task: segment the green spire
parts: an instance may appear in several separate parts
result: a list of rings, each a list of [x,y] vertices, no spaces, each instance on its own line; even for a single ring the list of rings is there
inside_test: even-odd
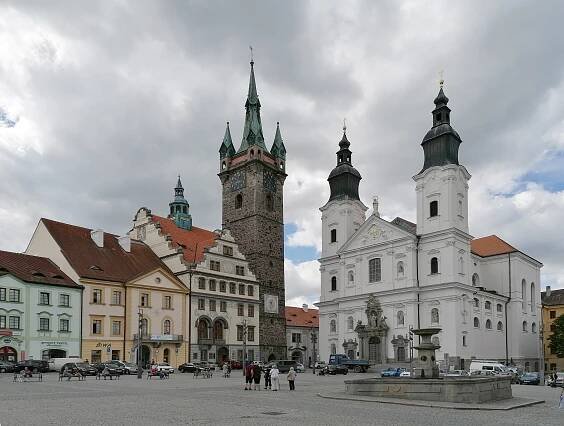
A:
[[[254,61],[250,61],[251,69],[248,94],[245,106],[246,110],[246,115],[245,119],[244,132],[241,145],[238,152],[246,151],[250,146],[255,145],[265,150],[267,149],[265,145],[260,115],[260,102],[258,98],[254,73]]]
[[[273,144],[270,152],[274,156],[281,159],[285,159],[286,155],[286,151],[281,134],[279,126],[279,122],[277,122],[277,125],[276,132]]]
[[[235,149],[233,145],[231,136],[230,131],[229,122],[227,122],[226,130],[225,133],[222,144],[221,145],[219,151],[220,155],[220,159],[222,159],[226,157],[232,157],[235,153]]]

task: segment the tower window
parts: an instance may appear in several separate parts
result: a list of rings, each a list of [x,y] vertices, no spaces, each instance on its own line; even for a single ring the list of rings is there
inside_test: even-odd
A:
[[[269,193],[266,197],[266,210],[272,212],[274,209],[274,202],[273,198]]]
[[[336,229],[332,229],[330,235],[331,233],[330,242],[332,243],[337,242],[337,231]]]
[[[436,200],[430,202],[430,217],[433,217],[438,216],[438,201]]]
[[[243,198],[241,194],[239,194],[236,196],[235,203],[235,208],[237,209],[241,209],[242,207]]]
[[[170,214],[173,215],[174,213],[174,207],[172,206],[170,206]]]
[[[334,275],[331,279],[331,291],[337,291],[337,279]]]
[[[187,208],[185,205],[183,208],[183,213],[186,214],[187,212]]]
[[[431,263],[431,274],[438,274],[439,270],[438,261],[437,257],[433,257],[431,260],[430,265]]]

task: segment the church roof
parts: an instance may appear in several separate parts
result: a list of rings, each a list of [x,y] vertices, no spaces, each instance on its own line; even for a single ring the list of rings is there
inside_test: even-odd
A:
[[[472,240],[471,245],[471,249],[472,253],[476,254],[482,257],[492,256],[510,253],[519,251],[519,250],[510,245],[499,237],[495,235],[490,235],[490,236],[474,239]]]
[[[306,327],[315,328],[319,327],[319,310],[315,309],[308,308],[307,311],[303,308],[287,306],[286,305],[285,310],[286,325],[289,326]]]
[[[52,285],[66,287],[83,288],[69,277],[54,263],[48,258],[4,251],[0,251],[0,275],[4,273],[8,273],[25,282],[31,283]]]
[[[202,261],[204,257],[204,250],[214,245],[218,235],[214,232],[193,226],[190,230],[179,228],[173,220],[168,218],[152,215],[152,220],[160,225],[161,231],[170,237],[174,247],[183,249],[183,256],[186,261],[190,263],[197,263]]]
[[[564,289],[557,289],[555,290],[551,290],[550,292],[550,296],[546,296],[546,292],[541,292],[541,300],[543,305],[551,306],[560,305],[564,305]]]
[[[416,235],[416,230],[417,226],[416,224],[404,219],[400,217],[397,217],[390,222],[395,225],[412,234]]]
[[[168,267],[157,257],[149,247],[142,242],[135,240],[131,240],[131,248],[130,252],[125,251],[121,246],[116,235],[104,232],[103,247],[98,247],[92,239],[90,229],[42,218],[41,221],[60,248],[63,254],[76,273],[82,278],[88,278],[92,279],[125,283],[137,277],[160,268],[172,274]]]

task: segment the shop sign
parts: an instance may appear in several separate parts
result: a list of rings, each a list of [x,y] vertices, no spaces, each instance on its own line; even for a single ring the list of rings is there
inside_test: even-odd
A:
[[[65,341],[43,341],[42,340],[41,345],[54,346],[61,346],[66,345],[69,343]]]
[[[177,340],[177,336],[175,335],[151,335],[151,340],[154,341],[170,341]]]

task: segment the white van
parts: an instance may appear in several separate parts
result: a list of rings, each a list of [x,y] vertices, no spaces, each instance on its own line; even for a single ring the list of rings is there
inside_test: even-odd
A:
[[[60,371],[64,364],[71,362],[79,363],[85,361],[81,358],[77,357],[70,357],[68,358],[51,358],[48,362],[50,371]]]
[[[509,375],[510,373],[506,366],[502,364],[497,361],[481,360],[472,360],[470,366],[470,374],[475,374],[498,375]]]

